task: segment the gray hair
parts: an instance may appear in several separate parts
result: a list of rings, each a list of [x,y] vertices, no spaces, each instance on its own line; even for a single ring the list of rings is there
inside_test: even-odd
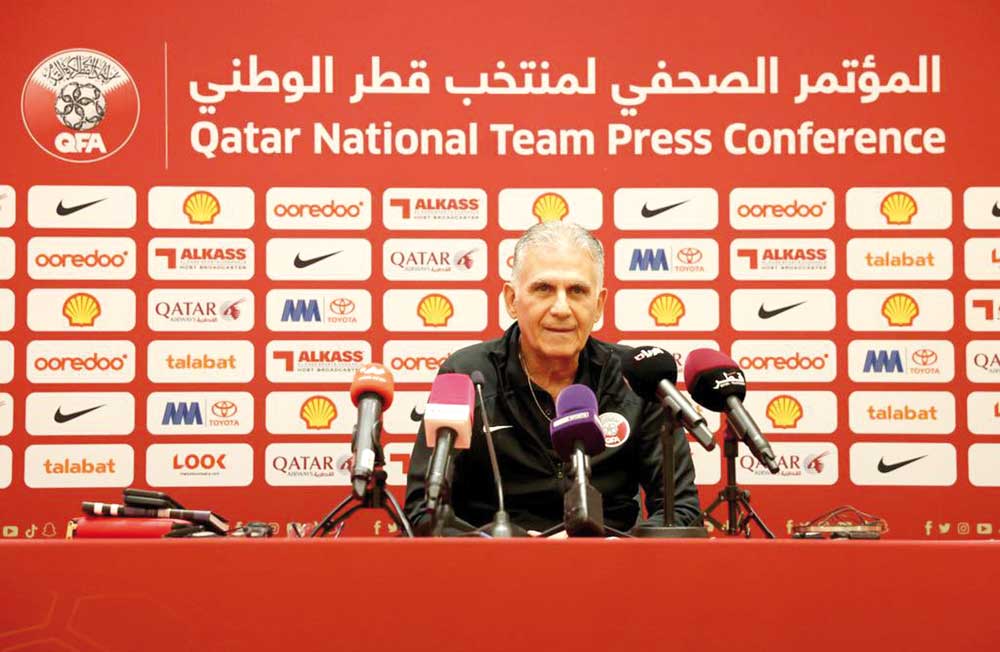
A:
[[[604,264],[604,252],[602,244],[588,230],[574,223],[558,221],[540,223],[531,227],[520,237],[515,246],[512,267],[512,281],[516,286],[524,257],[529,249],[555,247],[561,244],[565,244],[586,252],[593,261],[597,278],[597,289],[603,288]]]

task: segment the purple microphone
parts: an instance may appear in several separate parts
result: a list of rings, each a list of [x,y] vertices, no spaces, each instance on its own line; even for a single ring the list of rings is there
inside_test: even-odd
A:
[[[561,459],[568,462],[572,460],[577,443],[581,444],[585,454],[589,456],[595,455],[605,450],[605,441],[603,431],[598,416],[598,406],[596,396],[590,388],[584,385],[575,384],[567,387],[560,392],[556,400],[556,418],[551,422],[550,431],[553,447]]]

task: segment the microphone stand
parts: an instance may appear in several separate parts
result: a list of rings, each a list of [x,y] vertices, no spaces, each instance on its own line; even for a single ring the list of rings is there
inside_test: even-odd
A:
[[[723,451],[726,459],[726,469],[727,477],[726,486],[721,490],[716,498],[703,513],[703,517],[728,536],[736,536],[742,534],[748,539],[751,535],[750,522],[755,523],[762,531],[766,539],[774,539],[775,535],[763,522],[750,503],[750,492],[740,487],[736,482],[736,459],[738,455],[739,436],[727,420],[727,425]],[[727,504],[728,520],[725,528],[711,513],[724,502]]]
[[[412,528],[396,498],[386,487],[387,473],[384,469],[384,454],[378,438],[380,423],[376,430],[376,440],[373,444],[375,452],[374,470],[371,479],[365,486],[363,494],[359,496],[353,491],[316,526],[311,533],[310,537],[323,537],[336,528],[341,528],[357,510],[369,508],[383,509],[391,518],[406,537],[414,537]],[[352,502],[358,503],[351,507]],[[335,536],[339,536],[339,530]]]
[[[646,524],[637,525],[630,531],[635,538],[708,538],[707,527],[694,525],[690,526],[680,526],[674,524],[674,511],[676,480],[675,476],[674,441],[676,437],[685,438],[684,431],[677,417],[668,411],[666,420],[661,428],[660,434],[662,458],[664,526],[654,526]]]
[[[573,481],[571,488],[564,494],[564,518],[563,522],[541,533],[539,537],[548,537],[563,531],[571,537],[601,537],[614,536],[622,538],[633,538],[630,534],[621,531],[604,524],[602,495],[589,482],[591,469],[588,457],[584,451],[582,442],[575,442],[570,476]]]

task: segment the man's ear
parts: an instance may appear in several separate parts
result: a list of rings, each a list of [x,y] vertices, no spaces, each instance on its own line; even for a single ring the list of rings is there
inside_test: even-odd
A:
[[[503,290],[504,298],[506,307],[509,317],[516,320],[517,318],[516,310],[514,306],[514,302],[516,294],[514,287],[507,281],[504,285]]]
[[[598,294],[597,303],[597,310],[595,318],[595,325],[603,315],[605,305],[608,294],[608,288],[603,286]]]

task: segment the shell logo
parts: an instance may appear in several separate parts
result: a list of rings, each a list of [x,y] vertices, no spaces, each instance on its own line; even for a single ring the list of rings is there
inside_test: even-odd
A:
[[[791,396],[787,395],[779,395],[771,400],[768,405],[766,411],[766,415],[772,423],[773,427],[777,428],[786,429],[795,428],[803,415],[802,405],[798,400]]]
[[[649,306],[648,313],[654,320],[657,326],[663,326],[668,327],[678,325],[679,321],[685,314],[685,307],[683,302],[680,298],[672,294],[666,293],[659,295],[652,300]]]
[[[904,192],[898,191],[889,194],[882,201],[880,207],[880,212],[886,219],[888,224],[895,225],[908,225],[917,212],[917,205],[915,200],[912,196]]]
[[[300,416],[306,424],[307,429],[314,430],[328,429],[337,415],[337,411],[333,402],[328,398],[322,395],[318,395],[306,399],[302,405],[300,411]]]
[[[215,402],[211,407],[211,413],[218,418],[228,418],[236,415],[238,410],[237,406],[234,402],[227,400],[221,400]]]
[[[183,203],[183,212],[188,218],[190,223],[196,225],[211,225],[220,211],[220,205],[218,200],[212,193],[205,191],[196,191],[188,196]]]
[[[423,298],[419,303],[417,309],[417,315],[422,319],[425,326],[436,327],[442,327],[447,325],[449,319],[453,316],[454,312],[453,303],[446,297],[439,294],[430,294]]]
[[[93,296],[87,293],[77,293],[70,296],[64,303],[62,313],[68,320],[70,326],[79,327],[92,327],[97,317],[101,315],[101,308],[97,299]]]
[[[541,222],[551,222],[560,221],[568,215],[569,209],[567,201],[560,194],[549,192],[538,197],[534,202],[532,208],[532,214]]]
[[[889,326],[898,326],[902,327],[911,326],[914,320],[919,314],[919,307],[915,299],[909,295],[904,293],[898,293],[888,296],[882,306],[881,313],[888,321]]]

